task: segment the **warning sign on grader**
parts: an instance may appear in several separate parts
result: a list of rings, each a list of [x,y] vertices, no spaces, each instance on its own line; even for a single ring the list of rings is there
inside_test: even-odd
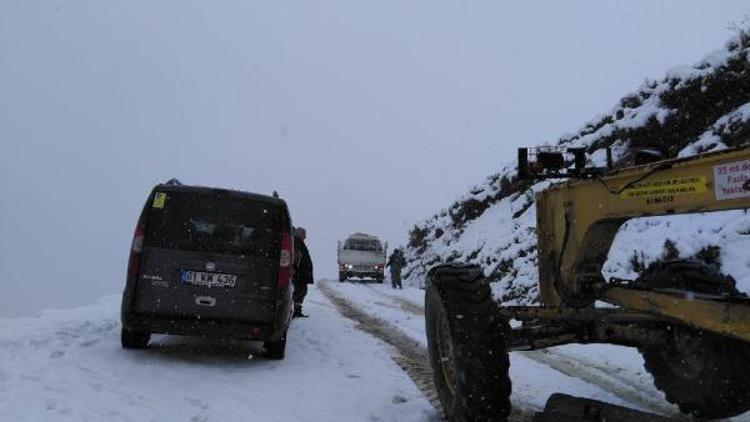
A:
[[[717,200],[724,200],[750,197],[750,159],[745,161],[733,162],[725,164],[714,166],[714,170],[715,192]]]
[[[621,198],[626,199],[646,199],[648,204],[672,202],[676,196],[699,193],[704,193],[706,189],[706,178],[702,176],[689,176],[649,181],[635,184],[623,190],[620,194]]]

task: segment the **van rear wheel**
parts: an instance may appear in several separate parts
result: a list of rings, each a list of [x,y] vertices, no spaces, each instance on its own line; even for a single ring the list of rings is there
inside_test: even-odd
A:
[[[268,341],[264,342],[264,346],[266,350],[266,354],[265,356],[271,359],[280,360],[284,359],[285,355],[286,339],[286,332],[281,339],[276,341]]]
[[[135,331],[129,330],[122,326],[121,333],[121,344],[122,348],[127,349],[142,349],[146,348],[150,340],[151,333],[143,331]]]

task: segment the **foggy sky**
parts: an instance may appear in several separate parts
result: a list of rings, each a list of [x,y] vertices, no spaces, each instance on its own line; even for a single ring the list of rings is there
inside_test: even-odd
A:
[[[611,108],[621,96],[638,88],[645,78],[660,78],[669,67],[693,63],[731,36],[730,24],[746,22],[750,8],[745,1],[526,1],[522,2],[422,0],[215,1],[158,1],[0,0],[0,271],[0,316],[32,315],[45,308],[61,308],[90,303],[104,295],[122,292],[133,226],[151,186],[177,176],[183,183],[225,187],[264,193],[276,190],[288,201],[295,224],[305,226],[318,278],[335,276],[335,241],[356,230],[375,234],[394,245],[403,244],[412,224],[433,214],[514,157],[515,146],[551,142]]]

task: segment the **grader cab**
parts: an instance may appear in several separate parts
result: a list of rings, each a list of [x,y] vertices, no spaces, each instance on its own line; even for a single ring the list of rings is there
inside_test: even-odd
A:
[[[605,279],[601,271],[618,230],[627,220],[639,217],[711,212],[750,208],[750,146],[680,159],[660,161],[657,154],[642,154],[630,168],[613,169],[611,154],[606,155],[606,164],[599,168],[587,168],[585,150],[553,148],[519,151],[519,177],[530,179],[564,179],[536,195],[540,305],[536,306],[499,306],[493,299],[482,269],[475,265],[448,263],[429,270],[425,302],[428,347],[436,388],[448,421],[505,421],[510,411],[509,351],[542,349],[572,343],[604,343],[637,347],[659,390],[685,414],[707,419],[731,417],[750,411],[750,299],[736,289],[735,280],[703,262],[692,260],[674,260],[652,265],[637,280]],[[614,306],[600,307],[595,304],[604,302]]]

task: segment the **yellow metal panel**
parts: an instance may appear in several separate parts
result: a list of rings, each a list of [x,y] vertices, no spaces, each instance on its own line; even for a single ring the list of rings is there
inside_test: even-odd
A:
[[[624,307],[656,315],[671,317],[693,327],[733,337],[750,343],[750,306],[746,305],[682,297],[667,294],[614,287],[605,292],[605,300]]]
[[[537,229],[539,249],[540,296],[542,304],[554,306],[561,304],[560,289],[555,288],[555,280],[567,292],[579,296],[586,286],[601,282],[601,269],[619,227],[629,219],[637,217],[718,211],[734,209],[750,208],[750,193],[747,181],[743,181],[750,170],[750,147],[727,151],[680,160],[664,161],[617,172],[595,179],[568,181],[553,186],[537,196]]]

